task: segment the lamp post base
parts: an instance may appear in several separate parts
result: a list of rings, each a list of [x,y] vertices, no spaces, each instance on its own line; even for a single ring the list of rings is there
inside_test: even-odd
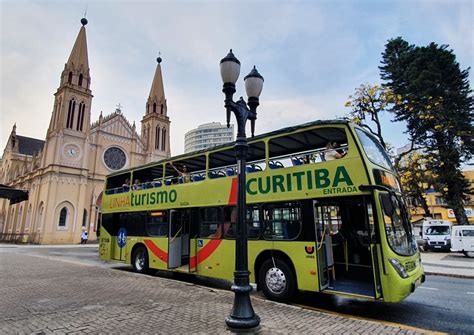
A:
[[[253,288],[249,285],[234,285],[230,288],[235,294],[233,308],[231,313],[225,320],[228,329],[233,332],[240,333],[257,333],[260,328],[260,317],[254,313],[250,299],[250,293]]]

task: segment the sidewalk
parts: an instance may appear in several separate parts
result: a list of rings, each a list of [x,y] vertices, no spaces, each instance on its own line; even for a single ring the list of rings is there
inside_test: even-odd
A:
[[[232,308],[233,296],[232,292],[159,277],[140,275],[129,272],[63,262],[59,265],[57,260],[34,257],[4,250],[4,254],[0,258],[0,281],[9,285],[0,285],[0,333],[35,333],[39,334],[60,333],[116,333],[217,334],[230,333],[226,328],[224,320]],[[432,333],[432,331],[380,321],[373,321],[321,312],[254,298],[251,301],[256,312],[261,318],[261,334],[368,334],[409,334]]]
[[[469,258],[460,253],[436,252],[422,252],[421,255],[422,262],[426,275],[441,275],[465,278],[474,278],[474,258]]]

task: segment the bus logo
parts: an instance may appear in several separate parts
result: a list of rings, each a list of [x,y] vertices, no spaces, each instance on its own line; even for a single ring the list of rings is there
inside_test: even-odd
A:
[[[117,234],[117,243],[120,248],[123,248],[126,244],[127,233],[126,229],[122,227],[123,228],[120,228]]]
[[[314,253],[314,246],[305,246],[305,249],[306,253],[310,255]]]

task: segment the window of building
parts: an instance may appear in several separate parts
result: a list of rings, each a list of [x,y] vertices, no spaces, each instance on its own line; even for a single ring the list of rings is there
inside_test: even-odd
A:
[[[82,227],[86,227],[87,225],[88,213],[86,209],[84,209],[83,212],[83,216]]]
[[[153,105],[153,113],[156,113],[156,107],[157,107],[155,102]]]
[[[68,216],[68,211],[67,207],[63,207],[60,212],[58,224],[59,227],[66,227],[67,220]]]
[[[68,83],[72,83],[72,76],[73,76],[72,72],[69,72],[68,77]]]
[[[162,130],[162,149],[160,150],[165,151],[166,151],[166,130],[164,127]]]
[[[81,73],[79,76],[78,85],[81,86],[82,86],[83,82],[83,76]]]
[[[160,127],[158,126],[156,126],[155,141],[155,149],[158,149],[158,151],[160,147],[159,143],[160,145]]]
[[[72,129],[73,127],[74,118],[75,108],[76,103],[74,99],[72,99],[69,101],[69,105],[67,117],[66,128]]]

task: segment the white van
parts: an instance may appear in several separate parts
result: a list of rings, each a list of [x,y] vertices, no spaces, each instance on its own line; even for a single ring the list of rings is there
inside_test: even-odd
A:
[[[449,251],[451,246],[451,230],[452,222],[445,220],[440,220],[426,219],[423,223],[423,238],[427,243],[423,246],[429,250],[440,250]]]
[[[451,251],[456,252],[462,252],[465,256],[470,257],[474,257],[474,225],[461,225],[452,227],[451,242]]]

